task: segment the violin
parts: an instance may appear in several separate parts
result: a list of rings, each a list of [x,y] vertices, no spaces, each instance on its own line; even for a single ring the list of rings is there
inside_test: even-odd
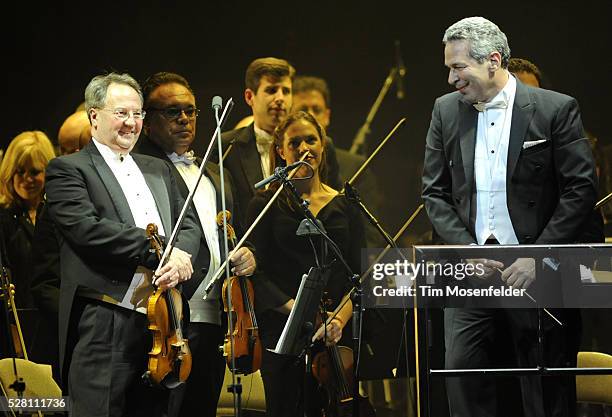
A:
[[[245,375],[255,372],[261,367],[262,349],[254,308],[254,293],[253,286],[250,280],[242,276],[233,276],[223,282],[222,294],[223,306],[228,318],[228,329],[226,333],[223,348],[224,355],[229,368],[234,372]],[[225,215],[227,226],[227,238],[231,248],[235,248],[236,238],[235,231],[229,223],[232,214],[227,210],[218,214],[216,219],[218,227],[223,227]],[[231,294],[231,306],[228,305],[228,290]],[[232,351],[234,359],[232,361]]]
[[[316,354],[312,363],[312,373],[319,383],[324,400],[323,417],[348,417],[353,416],[354,400],[353,350],[347,347],[335,344],[327,347],[322,351]],[[375,417],[376,413],[367,396],[358,395],[357,402],[359,413],[358,415],[364,417]]]
[[[10,333],[10,337],[14,351],[14,357],[29,360],[21,327],[17,309],[15,302],[15,286],[11,282],[9,273],[5,268],[0,266],[0,300],[4,299],[7,310],[6,320],[9,320],[8,311],[12,313],[14,323],[7,322],[8,329]]]
[[[148,328],[153,332],[153,346],[149,354],[148,369],[144,376],[151,384],[160,385],[170,389],[177,387],[186,381],[191,371],[192,359],[187,339],[183,337],[181,324],[183,319],[183,304],[182,293],[175,288],[163,290],[157,288],[148,300],[147,307]],[[146,231],[152,248],[160,259],[163,251],[163,244],[158,234],[158,227],[154,224],[148,224]]]

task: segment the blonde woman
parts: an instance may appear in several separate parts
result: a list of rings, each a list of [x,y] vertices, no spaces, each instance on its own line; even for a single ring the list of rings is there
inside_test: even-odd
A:
[[[55,156],[52,144],[46,135],[40,131],[27,131],[19,134],[10,143],[0,164],[0,232],[3,264],[10,270],[16,293],[15,304],[23,312],[21,321],[27,348],[32,347],[35,343],[38,320],[30,290],[30,282],[32,267],[31,245],[37,216],[43,206],[44,195],[45,170],[49,161]]]
[[[55,157],[53,146],[47,136],[42,131],[27,131],[18,135],[12,140],[0,165],[0,207],[25,215],[29,223],[35,224],[37,211],[43,200],[44,190],[44,173],[49,160]]]

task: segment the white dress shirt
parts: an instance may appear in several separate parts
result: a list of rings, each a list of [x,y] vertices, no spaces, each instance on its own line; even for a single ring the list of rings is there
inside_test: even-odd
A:
[[[254,125],[254,130],[255,132],[257,149],[260,156],[262,171],[263,178],[266,178],[271,175],[270,170],[270,154],[271,146],[273,142],[273,136],[267,132],[261,129]]]
[[[164,237],[165,233],[155,201],[142,173],[130,154],[119,154],[97,140],[93,137],[93,142],[112,172],[119,184],[127,201],[136,226],[146,230],[148,224],[153,223],[157,225],[159,235]],[[151,280],[152,276],[151,271],[143,267],[138,267],[123,300],[112,300],[105,296],[104,300],[128,309],[135,310],[146,315],[147,302],[150,295],[153,291]],[[92,296],[92,294],[80,293],[81,295]]]
[[[477,196],[477,205],[475,230],[478,244],[484,244],[487,239],[494,238],[501,244],[517,244],[518,242],[510,217],[507,205],[506,192],[506,182],[508,149],[511,126],[512,111],[516,90],[516,80],[510,74],[508,81],[503,89],[491,101],[492,107],[479,111],[475,152],[474,168]]]
[[[189,301],[190,311],[190,321],[195,322],[201,322],[212,323],[220,325],[221,321],[218,299],[218,287],[213,291],[206,300],[202,300],[205,293],[204,289],[220,265],[220,253],[218,227],[216,220],[216,192],[211,180],[204,174],[193,197],[193,202],[200,221],[210,254],[210,262],[207,274]],[[194,189],[199,176],[200,170],[196,164],[177,161],[174,164],[190,191]]]

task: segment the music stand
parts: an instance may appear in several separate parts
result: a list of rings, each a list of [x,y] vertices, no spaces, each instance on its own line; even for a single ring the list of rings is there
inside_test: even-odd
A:
[[[327,284],[331,270],[329,267],[311,267],[308,273],[303,275],[293,307],[277,344],[273,352],[277,354],[299,356],[303,351],[305,346],[310,345],[310,339],[315,329],[316,317],[323,290]]]
[[[430,323],[427,312],[431,305],[439,306],[439,299],[433,300],[419,299],[420,291],[415,291],[414,309],[423,312],[417,316],[418,325],[416,329],[415,344],[417,370],[418,416],[431,416],[430,390],[431,378],[435,376],[448,377],[475,375],[512,376],[526,376],[593,375],[612,374],[612,368],[549,367],[544,362],[544,336],[542,328],[542,321],[548,307],[566,307],[570,308],[589,307],[597,307],[603,290],[608,294],[612,294],[612,284],[603,289],[602,284],[595,284],[596,288],[589,288],[590,284],[583,284],[577,292],[574,280],[567,272],[552,270],[560,264],[572,265],[578,260],[595,259],[605,252],[612,258],[612,245],[600,244],[586,244],[582,245],[510,245],[474,246],[476,245],[414,246],[414,264],[434,259],[438,260],[495,259],[490,253],[497,251],[503,259],[529,257],[535,259],[537,281],[533,293],[535,300],[533,308],[537,308],[538,330],[537,338],[538,350],[538,363],[531,368],[431,369],[429,354],[430,345],[429,340]],[[556,299],[542,297],[546,304],[542,303],[539,296],[552,287],[548,286],[556,281],[549,278],[557,278],[556,285],[561,288]],[[419,366],[419,351],[424,351],[423,359],[424,367]],[[544,284],[538,283],[539,277],[548,275]],[[422,276],[417,279],[417,284],[422,283],[426,276]],[[611,298],[605,297],[609,307]],[[423,336],[418,338],[419,327]],[[433,284],[428,280],[427,285]]]

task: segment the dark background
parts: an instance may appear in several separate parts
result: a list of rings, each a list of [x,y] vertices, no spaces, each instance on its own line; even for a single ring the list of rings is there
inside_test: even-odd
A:
[[[233,97],[236,103],[227,126],[232,126],[250,112],[243,98],[244,72],[249,62],[258,57],[274,56],[288,59],[300,73],[326,77],[332,92],[332,124],[330,133],[338,146],[348,148],[395,61],[394,40],[400,40],[407,73],[405,80],[406,100],[396,100],[394,88],[386,97],[372,126],[370,150],[380,141],[402,116],[408,121],[373,163],[372,169],[378,179],[383,201],[377,213],[383,227],[393,235],[419,203],[419,181],[425,138],[434,99],[452,89],[447,85],[441,40],[445,28],[461,18],[480,14],[498,24],[508,37],[513,57],[528,58],[540,67],[550,88],[575,96],[581,105],[584,124],[606,146],[612,139],[609,102],[612,97],[609,12],[606,1],[552,2],[473,2],[410,1],[384,2],[288,2],[188,1],[176,2],[154,0],[146,2],[56,2],[44,4],[23,1],[4,5],[0,34],[2,40],[3,110],[0,119],[0,146],[5,148],[11,139],[22,130],[44,130],[54,142],[61,123],[83,100],[83,90],[92,76],[111,70],[128,72],[140,81],[156,71],[174,71],[189,79],[203,111],[198,121],[198,149],[202,149],[212,133],[214,117],[209,108],[211,96]],[[423,214],[411,232],[417,235],[429,229]],[[443,341],[439,337],[433,344],[441,348]]]
[[[612,136],[608,103],[612,95],[609,49],[610,37],[609,13],[604,1],[511,3],[491,2],[286,2],[171,2],[154,0],[147,2],[60,2],[43,5],[27,2],[12,4],[3,17],[3,69],[8,71],[3,90],[4,109],[0,125],[0,136],[2,148],[21,130],[42,129],[55,141],[60,124],[81,102],[85,86],[94,75],[110,70],[126,71],[141,81],[154,72],[162,70],[178,72],[191,82],[203,111],[198,124],[198,147],[202,147],[211,135],[214,117],[208,106],[213,95],[235,98],[236,105],[227,126],[232,126],[250,112],[243,99],[245,67],[255,58],[265,56],[285,57],[294,65],[299,73],[318,75],[328,79],[332,93],[332,118],[331,135],[339,146],[349,148],[394,61],[394,39],[400,40],[406,68],[406,100],[398,101],[391,89],[373,123],[370,144],[377,144],[401,117],[407,117],[407,124],[386,147],[373,164],[384,198],[378,214],[384,227],[393,235],[419,202],[419,178],[425,137],[434,98],[449,91],[441,41],[444,29],[463,16],[482,15],[497,23],[508,36],[513,56],[528,58],[540,67],[552,88],[576,97],[581,105],[585,126],[607,144]],[[427,228],[422,220],[413,231],[420,232]]]

